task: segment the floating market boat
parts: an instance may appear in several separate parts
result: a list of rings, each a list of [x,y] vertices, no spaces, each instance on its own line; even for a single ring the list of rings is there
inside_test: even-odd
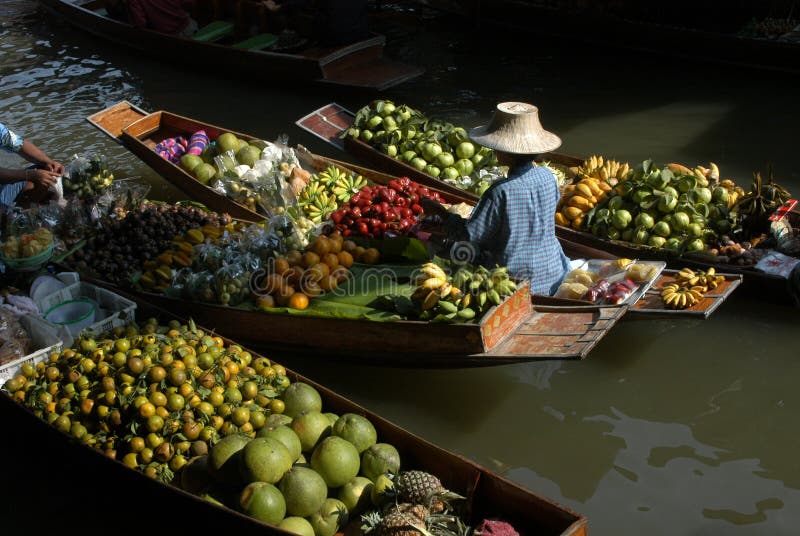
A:
[[[467,17],[483,24],[515,26],[522,30],[529,30],[524,21],[534,18],[542,23],[543,33],[566,38],[586,44],[599,44],[618,48],[639,50],[676,58],[795,73],[800,72],[800,33],[797,29],[797,17],[792,17],[793,6],[792,2],[741,3],[721,11],[716,2],[672,2],[654,8],[635,1],[577,4],[571,1],[500,0],[490,3],[480,0],[457,1],[451,0],[417,0],[420,4],[462,17]],[[781,28],[765,28],[767,33],[757,34],[758,20]]]
[[[246,221],[259,222],[265,219],[264,215],[235,202],[218,191],[200,182],[182,168],[159,155],[155,150],[157,144],[163,139],[180,135],[188,139],[197,131],[204,130],[211,139],[216,139],[221,133],[231,132],[239,138],[249,141],[260,139],[255,136],[234,131],[195,119],[182,116],[166,111],[147,112],[126,101],[122,101],[87,118],[89,122],[125,146],[169,182],[197,201],[218,212],[230,214],[233,218]],[[320,171],[332,165],[361,175],[377,184],[388,184],[395,176],[315,154],[299,147],[295,149],[304,168]],[[452,194],[441,189],[442,198],[451,202],[461,202],[465,197],[456,193]]]
[[[274,526],[263,523],[238,511],[185,491],[177,486],[163,483],[127,466],[50,425],[26,406],[13,400],[5,389],[0,394],[0,409],[12,434],[4,438],[4,452],[9,462],[4,474],[15,482],[15,492],[35,491],[43,501],[56,501],[58,507],[78,511],[88,507],[92,512],[91,519],[82,521],[83,530],[93,531],[95,524],[106,526],[121,522],[119,505],[140,503],[143,497],[168,515],[153,513],[124,518],[125,532],[152,530],[156,525],[159,531],[206,530],[210,525],[241,533],[257,531],[268,534],[286,534]],[[586,536],[587,518],[461,456],[439,447],[353,402],[328,388],[288,369],[286,375],[292,383],[301,382],[311,385],[320,393],[324,409],[337,414],[354,413],[367,418],[375,427],[379,441],[393,445],[401,456],[401,469],[419,469],[437,476],[445,487],[465,497],[463,521],[476,525],[486,518],[499,519],[509,523],[522,534],[562,536]],[[21,494],[14,502],[16,515],[6,521],[6,526],[29,526],[36,515],[36,531],[55,530],[64,525],[62,516],[41,516],[41,502],[23,500]],[[175,317],[139,298],[137,313],[138,319],[156,317],[164,324]],[[225,339],[225,346],[240,343]]]
[[[226,72],[273,82],[284,81],[293,85],[315,82],[330,87],[344,87],[352,89],[383,90],[420,75],[423,69],[383,57],[385,36],[374,34],[367,39],[347,45],[334,47],[323,47],[308,43],[303,47],[296,41],[293,48],[283,49],[289,45],[265,30],[270,13],[262,3],[249,0],[222,2],[211,0],[197,0],[191,13],[201,27],[193,38],[185,38],[134,27],[109,15],[106,2],[102,0],[41,0],[41,4],[49,11],[70,24],[103,39],[135,49],[159,58],[169,58],[171,67],[177,61],[203,68],[222,69]],[[252,27],[257,27],[257,34],[251,35]]]
[[[702,252],[681,254],[662,248],[657,248],[616,240],[605,239],[585,231],[581,231],[556,224],[556,235],[563,244],[580,244],[595,250],[605,251],[616,257],[649,260],[664,260],[669,268],[678,269],[685,267],[704,269],[712,267],[719,272],[741,275],[745,283],[744,290],[762,299],[778,302],[790,302],[800,296],[800,291],[790,279],[758,270],[752,266],[735,264]],[[299,126],[354,156],[369,162],[381,170],[398,175],[406,175],[418,182],[474,204],[479,199],[477,195],[448,184],[402,161],[384,154],[365,142],[349,137],[341,138],[342,133],[352,125],[353,114],[334,102],[316,110],[297,121]],[[540,156],[542,160],[568,167],[580,166],[583,162],[582,158],[554,152]],[[795,229],[800,229],[800,212],[795,208],[785,214],[788,224]]]

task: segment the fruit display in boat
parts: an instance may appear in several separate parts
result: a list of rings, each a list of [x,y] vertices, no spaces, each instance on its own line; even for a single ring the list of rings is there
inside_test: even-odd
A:
[[[269,263],[267,271],[254,282],[255,305],[260,308],[285,307],[302,310],[307,308],[313,298],[334,290],[350,277],[349,268],[354,261],[353,254],[345,249],[345,241],[341,235],[336,234],[329,236],[319,236],[303,251],[291,250],[284,256],[279,256]],[[353,243],[349,241],[348,248]]]
[[[133,324],[115,329],[96,338],[79,337],[72,347],[55,353],[33,366],[23,367],[20,374],[7,381],[4,387],[14,399],[28,406],[39,416],[76,440],[102,451],[108,456],[161,481],[170,482],[194,457],[206,455],[222,438],[243,434],[249,440],[266,425],[269,416],[281,413],[282,407],[279,397],[291,383],[283,367],[262,357],[255,357],[247,351],[193,325],[173,321],[160,326],[155,318],[137,326]]]
[[[347,202],[362,188],[367,185],[367,181],[360,175],[356,176],[333,166],[329,166],[328,168],[311,176],[308,182],[298,195],[297,204],[303,215],[313,223],[318,224],[329,217],[331,213],[338,209],[340,205]]]
[[[391,157],[406,163],[429,175],[466,190],[481,194],[486,190],[493,180],[502,176],[500,172],[490,173],[484,172],[497,166],[496,156],[491,149],[477,145],[470,141],[466,130],[447,121],[429,118],[420,112],[404,104],[399,106],[388,100],[376,100],[357,111],[352,126],[343,133],[343,137],[354,138],[371,145],[379,151]]]
[[[708,291],[715,289],[725,280],[724,276],[717,275],[713,267],[706,270],[694,270],[687,268],[681,269],[672,281],[662,286],[660,295],[666,307],[674,309],[686,309],[702,301]]]
[[[67,167],[67,171],[62,178],[62,183],[65,197],[75,197],[81,199],[89,199],[102,193],[110,187],[114,179],[114,174],[108,170],[105,158],[99,155],[81,156],[76,155]]]
[[[29,233],[24,233],[17,236],[12,236],[2,243],[2,253],[5,258],[10,259],[18,259],[32,257],[44,252],[53,245],[53,236],[51,231],[46,227],[40,227]]]
[[[417,314],[420,319],[440,322],[470,322],[478,319],[493,306],[500,305],[505,297],[512,295],[517,289],[516,283],[510,278],[506,267],[496,267],[490,270],[483,266],[472,267],[460,266],[452,276],[448,275],[443,268],[432,262],[423,265],[412,280],[416,286],[411,298],[417,309]]]
[[[417,222],[419,216],[423,211],[420,200],[427,197],[441,203],[443,200],[437,191],[431,191],[406,177],[390,180],[387,185],[364,186],[337,210],[331,213],[330,217],[334,224],[333,228],[346,237],[381,238],[386,235],[390,236],[406,235]]]
[[[206,211],[194,206],[172,205],[165,205],[146,202],[130,212],[121,220],[105,220],[95,234],[87,238],[85,246],[73,253],[66,261],[73,268],[79,272],[97,276],[106,281],[116,284],[127,283],[132,275],[141,269],[144,262],[153,261],[172,245],[173,240],[184,235],[190,230],[208,225],[215,226],[226,226],[233,220],[228,216]]]
[[[622,163],[599,156],[594,155],[584,161],[582,165],[570,171],[576,178],[574,182],[565,186],[562,191],[555,217],[557,225],[568,226],[574,229],[581,229],[587,213],[599,203],[601,203],[607,198],[618,183],[627,179],[630,170],[629,163]]]

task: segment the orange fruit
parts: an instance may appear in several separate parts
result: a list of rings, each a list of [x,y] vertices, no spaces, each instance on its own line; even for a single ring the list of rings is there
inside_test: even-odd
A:
[[[353,257],[349,252],[345,251],[341,251],[337,254],[338,264],[343,267],[348,268],[352,265],[354,261]]]
[[[325,291],[330,291],[335,289],[338,285],[338,280],[336,276],[332,274],[322,278],[319,282],[320,288]]]
[[[296,292],[293,286],[286,286],[281,289],[276,298],[276,301],[279,306],[285,306],[288,304],[292,294],[293,296]]]
[[[356,249],[357,245],[354,241],[350,240],[344,240],[342,244],[342,250],[351,253]]]
[[[313,281],[317,282],[330,274],[330,268],[327,264],[323,263],[318,263],[305,270],[305,271],[302,277],[302,281]]]
[[[284,275],[290,269],[290,265],[287,259],[283,258],[279,258],[274,261],[274,273],[280,275]]]
[[[304,293],[311,297],[319,296],[324,292],[318,283],[314,281],[309,281],[305,282],[304,281],[303,290]]]
[[[361,261],[364,253],[365,252],[365,248],[361,246],[356,246],[352,252],[351,251],[353,258],[354,256],[355,261]]]
[[[319,255],[313,251],[308,251],[303,254],[302,261],[302,265],[307,268],[315,264],[319,263],[320,259]]]
[[[267,275],[262,281],[261,284],[265,293],[271,294],[277,292],[281,287],[285,285],[284,278],[280,275],[276,273]]]
[[[299,265],[302,261],[302,253],[296,250],[292,250],[287,253],[286,258],[287,261],[290,266],[294,266]]]
[[[331,248],[331,244],[328,238],[324,236],[318,236],[314,241],[311,248],[320,258],[330,252]]]
[[[364,263],[369,264],[376,264],[380,259],[380,255],[379,251],[375,248],[369,248],[364,251],[362,259]]]
[[[322,257],[322,262],[326,265],[331,269],[336,268],[339,264],[339,259],[337,253],[328,253]]]
[[[272,295],[265,295],[263,296],[259,296],[256,300],[256,306],[260,308],[270,308],[275,306],[275,300]]]
[[[335,277],[338,284],[348,279],[350,272],[345,268],[339,265],[335,270],[331,272],[331,275]]]
[[[288,305],[289,307],[295,309],[302,310],[307,308],[309,304],[309,297],[302,293],[295,293],[289,298]]]
[[[330,252],[334,254],[338,254],[342,250],[344,239],[340,234],[332,234],[329,238],[331,245]]]
[[[304,272],[303,267],[299,266],[293,266],[287,273],[287,279],[290,284],[297,284],[300,280]]]

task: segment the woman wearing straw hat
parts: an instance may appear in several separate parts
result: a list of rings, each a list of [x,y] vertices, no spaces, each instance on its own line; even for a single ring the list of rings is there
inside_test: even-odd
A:
[[[555,213],[560,194],[555,176],[547,168],[532,164],[533,156],[554,150],[561,145],[560,137],[543,129],[539,120],[537,106],[518,102],[499,103],[489,125],[472,129],[469,136],[474,142],[494,150],[500,162],[509,166],[507,178],[495,182],[483,195],[467,220],[449,213],[439,204],[427,199],[422,204],[426,214],[442,217],[444,233],[455,241],[450,250],[451,259],[474,262],[491,267],[495,265],[506,266],[514,277],[531,280],[531,293],[553,295],[569,270],[569,263],[555,234]]]

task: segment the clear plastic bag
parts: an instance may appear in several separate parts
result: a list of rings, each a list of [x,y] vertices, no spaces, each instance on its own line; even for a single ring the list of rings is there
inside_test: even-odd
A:
[[[65,172],[62,178],[62,185],[65,197],[70,198],[88,199],[99,195],[110,187],[114,180],[114,174],[108,169],[106,156],[99,154],[86,153],[88,154],[75,154],[67,165]]]
[[[250,293],[249,284],[249,274],[242,265],[238,263],[225,265],[214,273],[214,282],[215,298],[217,302],[223,305],[236,306],[246,300]]]
[[[191,301],[199,301],[212,303],[215,302],[214,275],[208,271],[194,272],[188,277],[184,283],[184,293]]]
[[[194,245],[193,260],[194,267],[198,271],[205,271],[214,272],[222,267],[225,255],[223,250],[218,245],[207,243]]]

